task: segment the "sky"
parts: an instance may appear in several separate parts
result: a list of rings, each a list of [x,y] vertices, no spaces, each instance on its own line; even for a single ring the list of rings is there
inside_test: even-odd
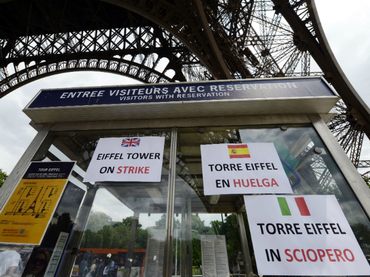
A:
[[[368,14],[370,7],[370,1],[356,0],[349,2],[345,0],[315,0],[316,5],[323,28],[332,50],[342,69],[351,83],[367,104],[370,105],[370,94],[368,90],[370,83],[368,66],[370,62],[370,18]],[[23,109],[40,89],[74,87],[119,85],[128,84],[136,81],[115,74],[92,72],[73,72],[47,77],[23,86],[0,99],[0,169],[9,174],[36,134],[35,130],[29,126],[30,119],[22,112]],[[362,152],[361,159],[370,159],[370,146],[365,146]]]

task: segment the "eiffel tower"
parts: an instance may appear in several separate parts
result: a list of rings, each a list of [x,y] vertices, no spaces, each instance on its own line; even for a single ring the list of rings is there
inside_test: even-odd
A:
[[[43,189],[43,188],[42,186],[39,192],[34,200],[24,213],[26,213],[30,210],[32,210],[32,214],[33,216],[35,214],[35,210],[38,199],[39,196]]]
[[[356,167],[360,164],[360,154],[364,136],[370,137],[370,114],[368,108],[342,72],[328,44],[320,23],[314,0],[188,0],[53,0],[0,0],[0,98],[31,81],[55,74],[74,71],[92,70],[121,74],[145,83],[186,82],[220,79],[265,78],[300,76],[323,76],[336,90],[343,99],[337,107],[339,113],[328,125]],[[311,72],[310,68],[311,62],[318,64],[319,72]]]

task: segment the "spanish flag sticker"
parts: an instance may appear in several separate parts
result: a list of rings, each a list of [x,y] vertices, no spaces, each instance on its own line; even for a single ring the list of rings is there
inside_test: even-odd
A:
[[[231,159],[236,158],[250,158],[250,155],[248,147],[246,144],[237,144],[233,145],[228,145],[228,147],[229,155]]]

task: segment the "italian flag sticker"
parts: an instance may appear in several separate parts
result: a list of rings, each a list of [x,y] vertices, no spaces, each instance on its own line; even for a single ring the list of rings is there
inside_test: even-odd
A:
[[[304,197],[296,197],[294,198],[297,206],[300,212],[301,216],[309,216],[311,215],[306,203]],[[286,199],[285,197],[277,197],[278,202],[280,207],[281,212],[283,216],[290,216],[292,215]]]

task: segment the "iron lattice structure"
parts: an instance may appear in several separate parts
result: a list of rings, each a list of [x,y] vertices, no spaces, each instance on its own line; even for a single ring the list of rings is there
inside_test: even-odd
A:
[[[369,110],[343,74],[332,53],[322,30],[313,0],[111,0],[0,0],[0,98],[23,85],[40,78],[64,72],[83,70],[95,70],[121,74],[146,83],[153,83],[220,79],[265,78],[322,75],[335,88],[342,98],[344,104],[338,107],[340,112],[334,119],[329,126],[351,158],[355,165],[359,164],[360,151],[364,134],[370,136],[370,115]],[[311,72],[311,62],[318,66],[316,72]]]

